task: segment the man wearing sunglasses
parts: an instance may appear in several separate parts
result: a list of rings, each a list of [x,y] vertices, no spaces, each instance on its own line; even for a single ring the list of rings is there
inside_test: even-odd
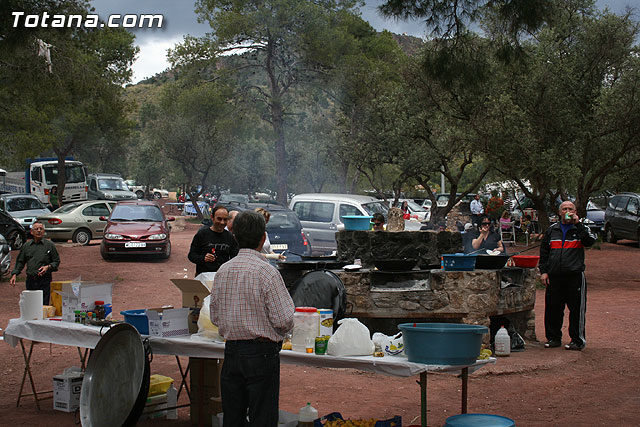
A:
[[[385,218],[383,214],[381,213],[375,213],[373,216],[372,221],[373,225],[372,230],[375,231],[383,231],[385,230],[384,226],[385,222]]]
[[[504,247],[499,234],[492,229],[490,221],[486,215],[481,215],[479,222],[479,226],[476,237],[472,239],[471,244],[473,252],[482,252],[482,250],[499,250],[500,252],[504,252]]]

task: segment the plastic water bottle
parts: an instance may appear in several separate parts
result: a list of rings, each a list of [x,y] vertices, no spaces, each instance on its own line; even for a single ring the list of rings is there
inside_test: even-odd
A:
[[[311,406],[309,401],[306,406],[300,408],[298,415],[298,427],[311,427],[314,425],[314,421],[318,418],[318,412],[315,408]]]
[[[170,420],[174,420],[178,419],[178,415],[176,405],[177,407],[177,390],[172,384],[167,391],[167,407],[172,409],[168,409],[167,412],[166,418]]]
[[[495,356],[510,356],[510,337],[507,331],[503,325],[496,334],[494,342],[495,344]]]

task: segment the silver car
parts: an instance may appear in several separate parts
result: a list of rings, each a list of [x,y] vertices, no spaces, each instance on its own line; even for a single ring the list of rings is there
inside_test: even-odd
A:
[[[38,220],[44,224],[46,236],[52,240],[57,241],[66,241],[70,239],[75,243],[86,245],[93,239],[102,239],[106,222],[99,219],[102,216],[108,217],[115,206],[117,202],[99,201],[90,201],[88,202],[76,202],[65,205],[54,211],[46,215],[39,216]]]
[[[0,208],[6,212],[24,227],[28,231],[38,216],[44,215],[50,213],[50,210],[42,204],[36,196],[29,194],[24,194],[11,193],[0,195]]]
[[[7,275],[10,271],[11,259],[11,248],[4,236],[0,233],[0,277]]]
[[[119,175],[113,174],[90,174],[88,177],[88,198],[94,200],[136,200],[137,196],[135,192],[130,191],[126,183]]]

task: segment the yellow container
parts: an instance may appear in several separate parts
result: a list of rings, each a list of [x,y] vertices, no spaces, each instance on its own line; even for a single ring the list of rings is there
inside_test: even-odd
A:
[[[70,283],[73,281],[52,281],[50,285],[50,301],[51,305],[55,307],[55,316],[62,316],[62,298],[60,294],[55,291],[62,291],[62,287],[64,283]]]
[[[150,385],[148,397],[157,396],[155,395],[165,394],[170,387],[174,381],[171,377],[155,374],[150,376]]]

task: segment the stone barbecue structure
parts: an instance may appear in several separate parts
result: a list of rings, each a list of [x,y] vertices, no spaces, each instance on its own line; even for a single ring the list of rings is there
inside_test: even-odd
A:
[[[462,239],[460,233],[425,231],[386,232],[382,231],[341,231],[336,234],[338,246],[338,261],[351,263],[357,258],[361,259],[363,268],[358,271],[331,270],[344,282],[347,296],[346,317],[357,317],[372,330],[389,334],[397,333],[397,323],[430,321],[445,322],[458,322],[491,326],[493,331],[507,320],[525,339],[536,340],[534,307],[536,294],[537,270],[509,267],[498,270],[446,271],[440,268],[440,255],[448,253],[462,252]],[[395,272],[381,271],[374,268],[375,259],[396,259],[413,258],[419,259],[414,270]],[[291,287],[306,271],[282,271],[287,286]]]

